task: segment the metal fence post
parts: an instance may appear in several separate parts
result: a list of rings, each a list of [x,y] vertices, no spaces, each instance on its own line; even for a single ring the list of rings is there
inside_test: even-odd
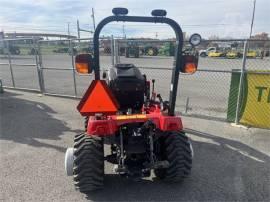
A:
[[[40,43],[41,42],[37,40],[37,54],[36,52],[38,63],[38,69],[39,75],[38,73],[41,90],[42,95],[44,93],[46,93],[44,80],[43,71],[42,55],[41,50]]]
[[[69,43],[69,48],[72,54],[71,53],[72,65],[73,77],[73,81],[74,89],[75,97],[77,97],[77,88],[76,75],[74,63],[74,53],[73,48],[72,41],[70,38]]]
[[[237,103],[236,109],[235,124],[239,124],[240,105],[242,100],[242,94],[244,82],[244,78],[246,71],[246,58],[248,46],[248,41],[247,39],[244,43],[243,57],[242,61],[242,65],[240,77],[238,92]]]
[[[34,45],[33,45],[35,52],[34,52],[36,64],[36,66],[38,77],[39,85],[41,94],[42,92],[43,94],[43,86],[41,76],[39,64],[38,51],[37,41],[33,39],[32,40],[32,41]]]
[[[118,46],[119,48],[119,43],[117,39],[115,39],[114,42],[114,51],[115,59],[115,63],[118,64],[120,63],[119,54],[119,50]]]
[[[111,62],[113,67],[115,64],[114,51],[114,38],[112,34],[111,37]]]
[[[185,110],[185,114],[187,114],[189,109],[189,97],[187,97],[186,101]]]
[[[0,94],[4,92],[3,86],[1,78],[0,79]]]
[[[7,46],[8,59],[11,76],[12,82],[13,87],[15,88],[15,83],[13,71],[12,65],[11,58],[10,50],[9,41],[5,41],[7,45],[6,48]]]

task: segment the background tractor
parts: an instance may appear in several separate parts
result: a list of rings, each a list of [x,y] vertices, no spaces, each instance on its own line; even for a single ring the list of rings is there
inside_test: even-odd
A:
[[[199,52],[199,56],[203,57],[207,57],[210,52],[216,52],[217,48],[215,47],[210,47],[204,50],[200,50]]]
[[[159,52],[159,48],[161,47],[161,44],[156,41],[153,40],[153,43],[150,38],[148,42],[147,39],[136,39],[132,38],[134,39],[128,39],[128,41],[126,43],[125,51],[125,55],[128,59],[128,57],[133,57],[137,58],[141,56],[139,55],[152,56],[157,56]],[[120,51],[121,53],[121,50]]]
[[[180,182],[191,173],[193,150],[188,136],[184,133],[181,118],[175,115],[175,105],[177,94],[178,81],[180,72],[185,73],[193,73],[197,70],[198,57],[195,51],[186,53],[182,52],[183,44],[183,33],[178,23],[171,19],[166,17],[166,10],[152,10],[152,17],[134,16],[127,16],[128,10],[124,8],[113,8],[114,15],[106,18],[101,21],[96,28],[94,35],[94,55],[86,54],[78,54],[75,59],[75,64],[77,72],[82,74],[93,73],[95,77],[79,104],[77,109],[86,120],[86,127],[84,132],[75,136],[74,141],[74,146],[67,149],[65,157],[65,166],[67,174],[73,176],[76,188],[83,192],[89,192],[103,187],[104,181],[104,161],[114,164],[114,172],[123,177],[134,179],[139,179],[145,177],[149,177],[152,170],[156,177],[162,180],[170,182]],[[155,80],[148,80],[146,75],[143,75],[135,65],[131,64],[117,64],[103,73],[103,81],[100,77],[99,48],[99,39],[100,33],[104,26],[111,22],[123,22],[129,22],[165,23],[172,27],[175,33],[177,42],[175,57],[175,61],[173,65],[169,101],[164,100],[161,95],[156,92],[155,87]],[[190,42],[193,47],[200,44],[201,38],[198,34],[191,35]],[[109,145],[110,151],[108,155],[104,156],[104,144]]]
[[[140,54],[140,48],[138,44],[138,42],[130,40],[130,41],[127,42],[127,47],[125,49],[125,55],[127,58],[132,57],[139,58]]]
[[[152,46],[146,46],[144,49],[144,51],[145,55],[150,56],[157,56],[159,51],[158,47]]]
[[[159,53],[160,55],[169,56],[174,56],[175,52],[175,43],[173,42],[167,42],[159,49]]]
[[[20,55],[21,52],[19,47],[14,45],[10,42],[9,41],[9,46],[7,47],[4,46],[6,45],[0,46],[0,54],[7,54],[16,55]]]

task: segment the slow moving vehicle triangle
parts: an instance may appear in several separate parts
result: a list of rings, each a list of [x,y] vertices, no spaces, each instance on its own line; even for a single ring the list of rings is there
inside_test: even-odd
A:
[[[118,111],[119,105],[117,101],[104,80],[94,80],[89,87],[86,92],[84,96],[77,107],[78,111],[84,116],[94,115],[98,113],[100,113],[108,115],[114,114]]]

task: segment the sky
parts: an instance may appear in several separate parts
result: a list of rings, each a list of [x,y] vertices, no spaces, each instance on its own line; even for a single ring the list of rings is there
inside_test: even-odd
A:
[[[167,16],[176,20],[187,34],[198,33],[205,39],[214,35],[224,38],[247,38],[249,35],[254,0],[107,0],[25,0],[0,0],[0,30],[7,32],[20,32],[57,33],[66,34],[68,31],[68,23],[70,26],[70,31],[72,35],[77,35],[76,21],[79,20],[81,28],[89,30],[93,30],[93,25],[91,15],[91,9],[94,8],[96,23],[108,16],[112,14],[111,11],[113,7],[125,7],[129,9],[129,15],[139,15],[150,16],[153,9],[165,9],[167,12]],[[119,22],[110,24],[103,30],[102,34],[105,35],[123,36],[123,26],[126,37],[135,37],[168,38],[174,37],[172,30],[165,25],[158,24],[124,23]],[[254,23],[253,34],[264,32],[270,33],[270,0],[257,0]],[[91,37],[91,34],[82,31],[81,37]]]

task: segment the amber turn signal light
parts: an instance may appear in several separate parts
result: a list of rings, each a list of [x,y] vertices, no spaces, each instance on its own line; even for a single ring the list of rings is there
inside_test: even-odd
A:
[[[184,69],[185,69],[185,73],[193,74],[194,73],[197,71],[197,67],[195,63],[186,63]]]
[[[81,74],[90,74],[92,72],[93,68],[93,59],[91,55],[89,54],[78,54],[80,55],[76,55],[75,60],[75,67],[77,72]]]
[[[183,57],[184,63],[183,68],[181,70],[182,73],[192,74],[196,72],[197,71],[198,61],[198,57],[197,57],[193,55],[184,55]]]
[[[89,72],[88,64],[84,63],[76,63],[76,71],[81,74],[88,74]]]

